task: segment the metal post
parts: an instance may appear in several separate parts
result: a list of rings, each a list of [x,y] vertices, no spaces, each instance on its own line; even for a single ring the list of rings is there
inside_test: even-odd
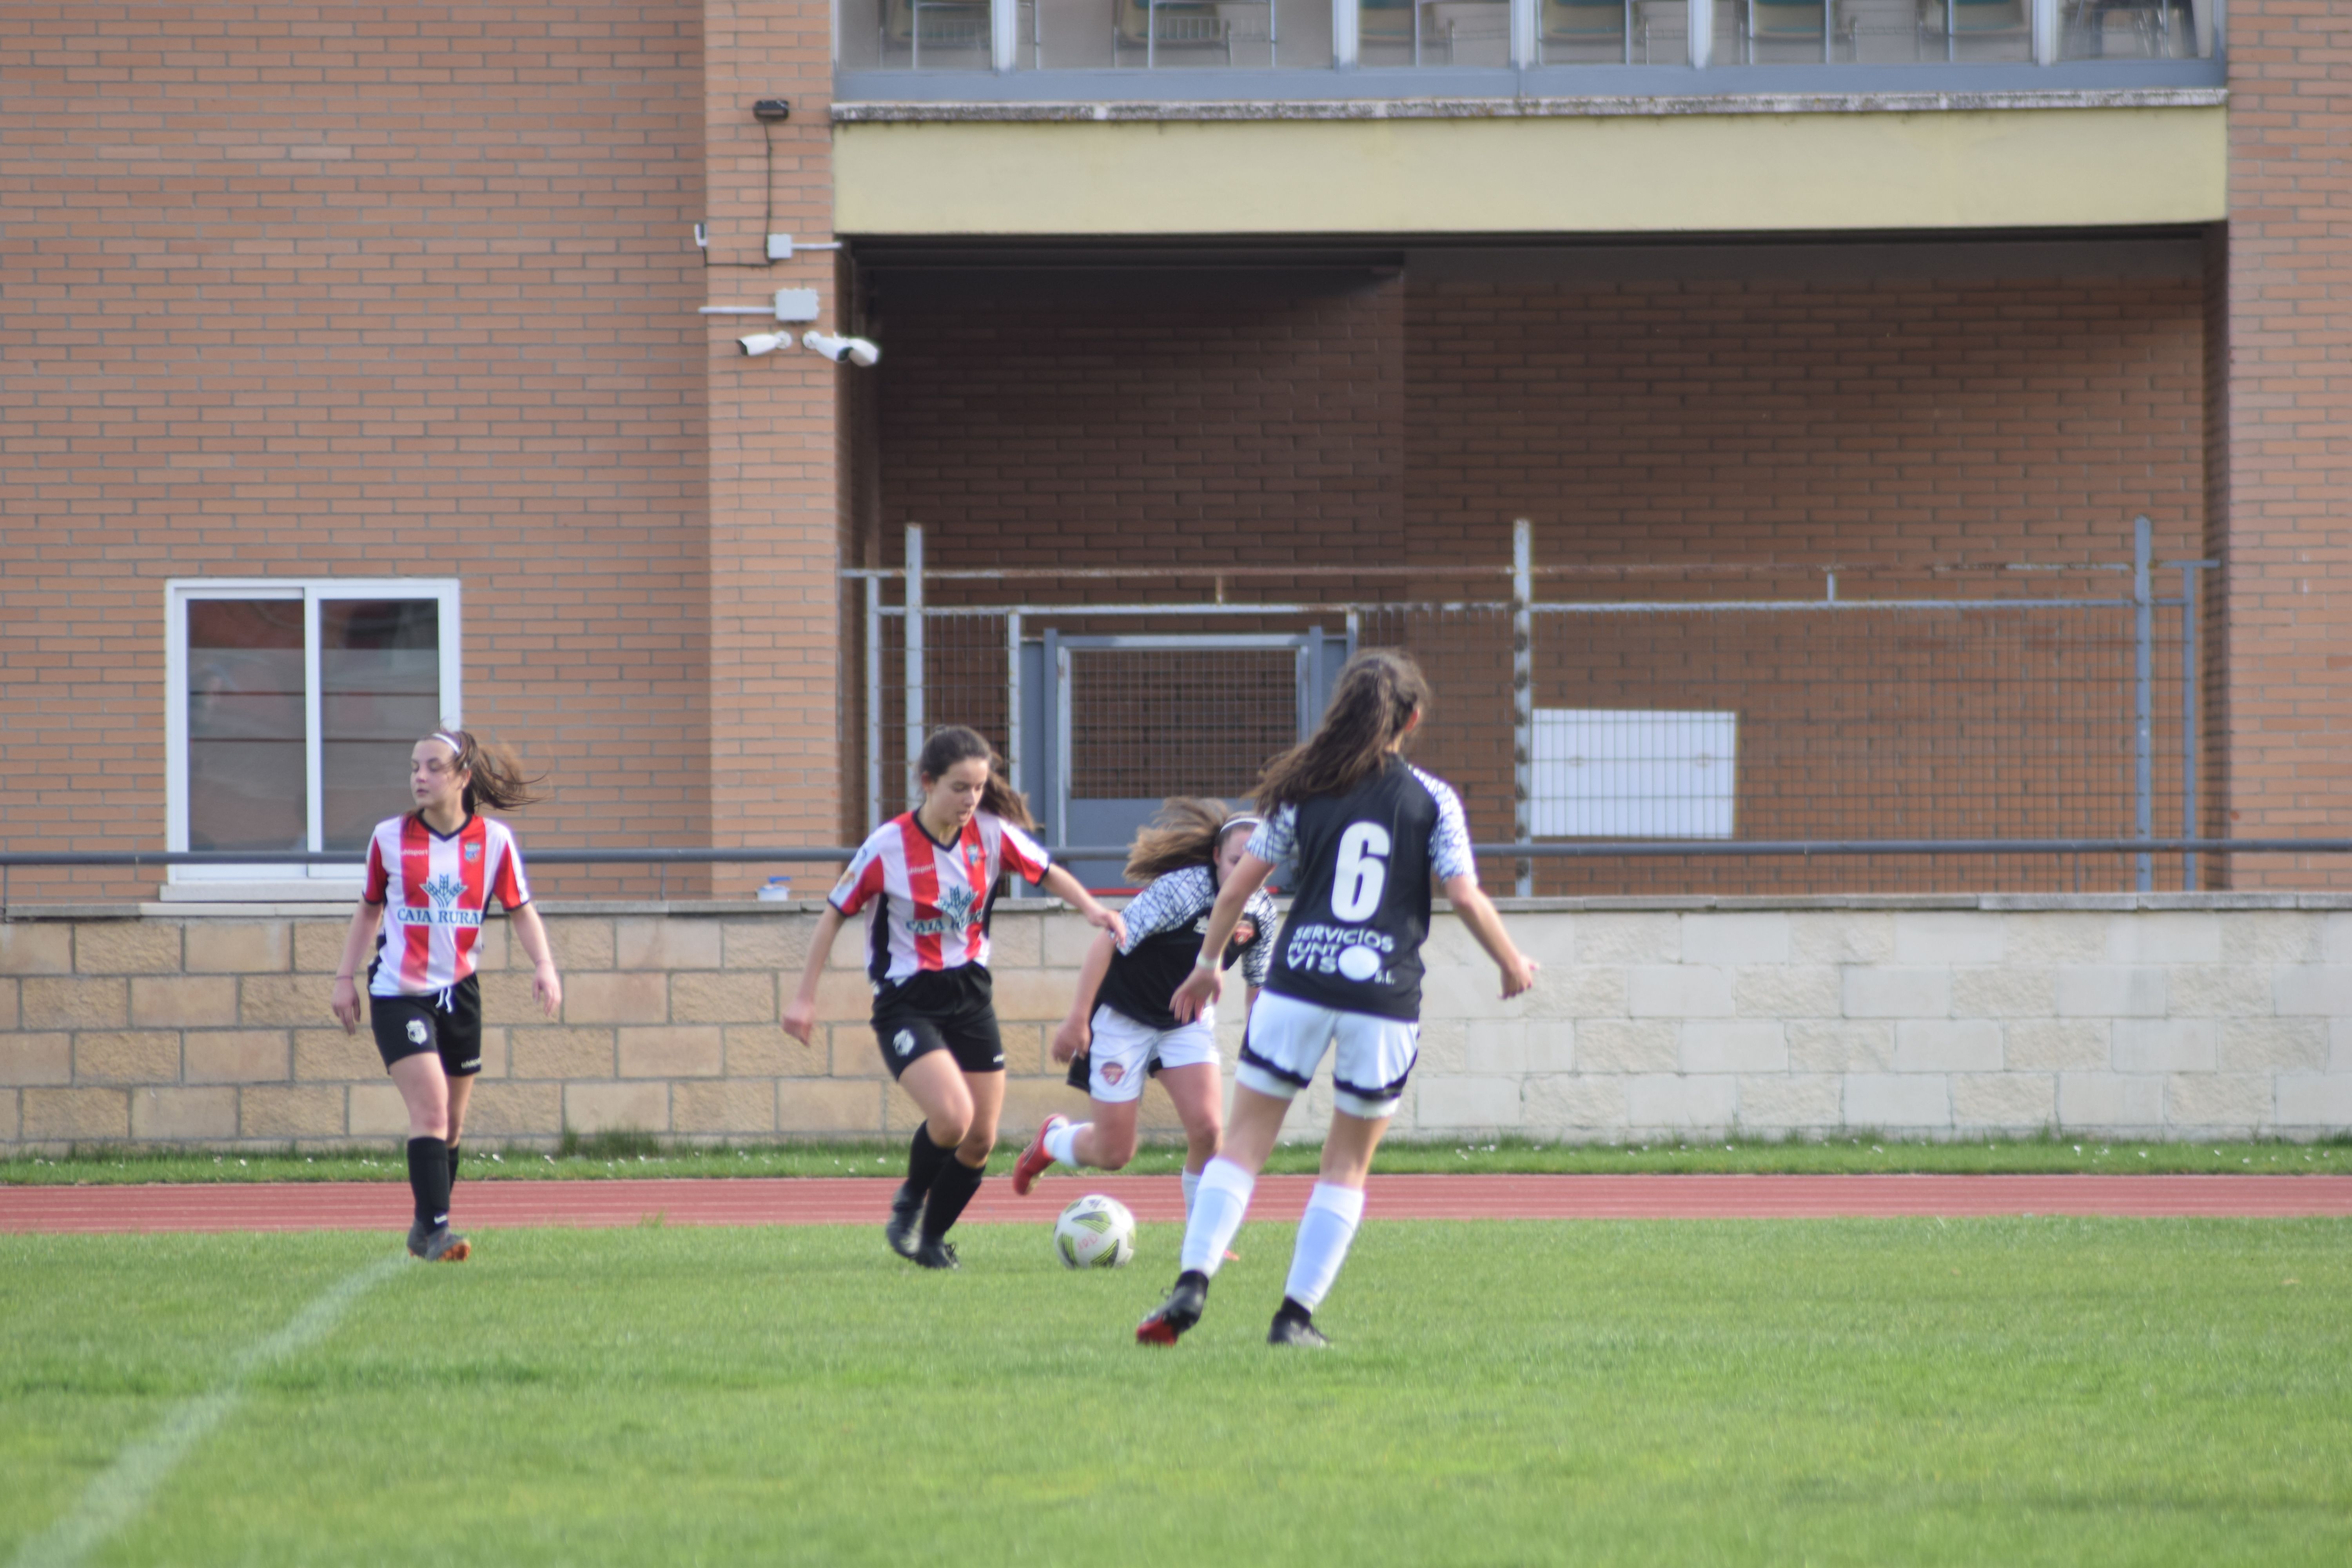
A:
[[[906,784],[909,805],[917,804],[919,792],[915,769],[923,744],[926,721],[924,694],[923,532],[919,524],[910,524],[906,528],[904,599],[906,759],[908,771]]]
[[[1022,636],[1024,617],[1019,610],[1007,613],[1007,728],[1008,766],[1012,786],[1017,793],[1023,789],[1024,778],[1023,757],[1024,746],[1022,655]]]
[[[869,829],[882,821],[881,750],[884,730],[882,712],[882,660],[880,578],[871,576],[865,578],[865,683],[866,772],[865,827]]]
[[[2198,568],[2191,563],[2181,567],[2182,598],[2182,837],[2198,837],[2197,791],[2199,680],[2197,616]],[[2192,852],[2184,857],[2183,890],[2195,891],[2198,887],[2198,857]]]
[[[1695,68],[1705,68],[1711,61],[1715,0],[1686,0],[1686,37],[1688,64]]]
[[[1541,0],[1510,0],[1507,9],[1508,47],[1511,65],[1516,69],[1525,69],[1538,64],[1538,8]]]
[[[990,0],[991,68],[998,74],[1011,73],[1017,66],[1018,0]]]
[[[1512,654],[1514,751],[1514,841],[1524,844],[1530,841],[1533,771],[1533,721],[1531,624],[1532,575],[1530,520],[1519,519],[1513,523]],[[1532,861],[1522,858],[1516,862],[1516,892],[1521,898],[1532,897]]]
[[[2141,838],[2152,837],[2152,689],[2153,611],[2151,583],[2152,529],[2149,520],[2143,514],[2134,521],[2135,748],[2134,802],[2135,836]],[[2144,851],[2137,857],[2137,889],[2144,892],[2152,890],[2152,857]]]
[[[1333,68],[1341,70],[1355,68],[1359,63],[1360,37],[1358,0],[1332,0]]]

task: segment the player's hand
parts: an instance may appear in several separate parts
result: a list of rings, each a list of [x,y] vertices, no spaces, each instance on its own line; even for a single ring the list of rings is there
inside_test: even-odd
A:
[[[347,1035],[355,1035],[361,1015],[362,1005],[354,979],[339,975],[334,982],[331,1005],[334,1016],[342,1026]]]
[[[1055,1030],[1051,1046],[1052,1058],[1056,1063],[1066,1065],[1077,1055],[1087,1050],[1090,1044],[1090,1022],[1084,1017],[1075,1016],[1066,1018]]]
[[[544,1016],[551,1020],[559,1017],[562,998],[562,989],[560,976],[552,961],[540,963],[535,970],[532,988],[534,996],[541,1004]]]
[[[809,1043],[812,1037],[815,1005],[814,996],[797,995],[785,1008],[782,1016],[782,1027],[786,1034],[803,1044]]]
[[[1170,1005],[1172,1016],[1181,1023],[1189,1023],[1198,1017],[1203,1009],[1220,999],[1223,980],[1216,971],[1196,966],[1173,994]]]
[[[1508,962],[1500,966],[1502,980],[1502,997],[1507,1000],[1526,993],[1534,986],[1540,964],[1514,951]]]
[[[1123,919],[1119,912],[1097,904],[1086,915],[1088,924],[1112,934],[1116,942],[1123,949],[1127,942],[1126,929]]]

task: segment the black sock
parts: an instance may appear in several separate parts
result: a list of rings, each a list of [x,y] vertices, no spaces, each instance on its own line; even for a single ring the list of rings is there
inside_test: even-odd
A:
[[[1274,1319],[1277,1322],[1287,1321],[1302,1323],[1311,1321],[1311,1310],[1286,1295]]]
[[[944,1159],[931,1186],[923,1220],[922,1234],[926,1241],[935,1241],[943,1236],[956,1222],[982,1184],[984,1169],[967,1166],[960,1159]]]
[[[933,1184],[941,1163],[949,1159],[950,1151],[935,1143],[929,1135],[927,1123],[919,1123],[909,1146],[907,1178],[902,1191],[918,1194],[929,1193]]]
[[[450,1197],[450,1159],[447,1144],[440,1138],[411,1138],[406,1144],[407,1165],[415,1205],[415,1219],[429,1230],[446,1224]]]
[[[460,1156],[460,1147],[457,1142],[452,1142],[447,1144],[447,1163],[449,1177],[453,1188],[459,1173]]]

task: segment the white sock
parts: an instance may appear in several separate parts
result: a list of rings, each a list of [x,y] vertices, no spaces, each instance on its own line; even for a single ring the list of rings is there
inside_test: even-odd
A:
[[[1080,1164],[1075,1154],[1075,1142],[1078,1134],[1091,1127],[1090,1123],[1066,1123],[1046,1133],[1043,1142],[1045,1153],[1057,1162],[1076,1168]]]
[[[1180,1256],[1180,1269],[1214,1276],[1223,1261],[1224,1254],[1243,1223],[1255,1184],[1255,1177],[1236,1163],[1222,1157],[1212,1160],[1200,1175]]]
[[[1183,1194],[1186,1218],[1189,1225],[1192,1214],[1195,1196],[1202,1179],[1202,1173],[1186,1169],[1181,1173],[1181,1186]]]
[[[1311,1312],[1318,1307],[1336,1280],[1361,1218],[1365,1202],[1364,1190],[1319,1182],[1314,1187],[1299,1226],[1293,1262],[1286,1287],[1286,1295]]]

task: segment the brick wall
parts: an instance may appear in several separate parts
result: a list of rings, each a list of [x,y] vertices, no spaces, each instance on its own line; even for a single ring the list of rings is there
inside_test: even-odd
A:
[[[1734,912],[1657,908],[1513,912],[1514,937],[1545,969],[1529,998],[1498,1002],[1490,965],[1448,914],[1433,930],[1419,1064],[1396,1131],[1432,1138],[1508,1131],[1583,1140],[1729,1129],[1807,1135],[1870,1129],[1935,1137],[2062,1129],[2150,1138],[2352,1131],[2352,909],[2235,897],[2239,904],[2134,910],[2127,900],[1826,908]],[[25,919],[0,924],[0,1150],[126,1142],[329,1145],[397,1141],[405,1119],[368,1035],[344,1036],[328,1010],[342,921]],[[796,984],[816,917],[807,910],[704,913],[551,912],[547,925],[566,981],[562,1018],[544,1021],[500,920],[484,929],[485,1069],[471,1103],[468,1142],[551,1143],[565,1130],[630,1128],[706,1141],[905,1133],[919,1114],[884,1075],[874,1044],[860,931],[844,931],[822,984],[816,1040],[803,1047],[777,1026],[782,989]],[[1046,1053],[1092,934],[1075,916],[1013,908],[996,917],[995,992],[1010,1072],[1003,1130],[1019,1136],[1048,1110],[1083,1108]],[[1294,1131],[1316,1137],[1329,1110],[1328,1077],[1310,1094]],[[1219,1021],[1228,1066],[1238,1049],[1239,1008]],[[1164,1096],[1145,1100],[1147,1127],[1174,1127]]]
[[[2236,836],[2341,836],[2352,816],[2352,388],[2343,375],[2343,343],[2352,325],[2352,289],[2344,274],[2344,151],[2352,116],[2352,12],[2317,0],[2241,0],[2230,8],[2231,146],[2228,286],[2227,514],[2218,529],[2228,588],[2229,830]],[[2352,874],[2340,859],[2299,865],[2240,861],[2240,885],[2342,885]]]
[[[163,844],[163,579],[174,575],[457,575],[465,583],[466,718],[551,772],[558,795],[526,823],[545,842],[696,841],[710,830],[709,551],[702,279],[688,235],[703,206],[703,14],[699,4],[157,4],[13,7],[0,38],[0,264],[9,278],[0,322],[0,711],[10,759],[33,784],[0,814],[0,845],[125,848]]]

